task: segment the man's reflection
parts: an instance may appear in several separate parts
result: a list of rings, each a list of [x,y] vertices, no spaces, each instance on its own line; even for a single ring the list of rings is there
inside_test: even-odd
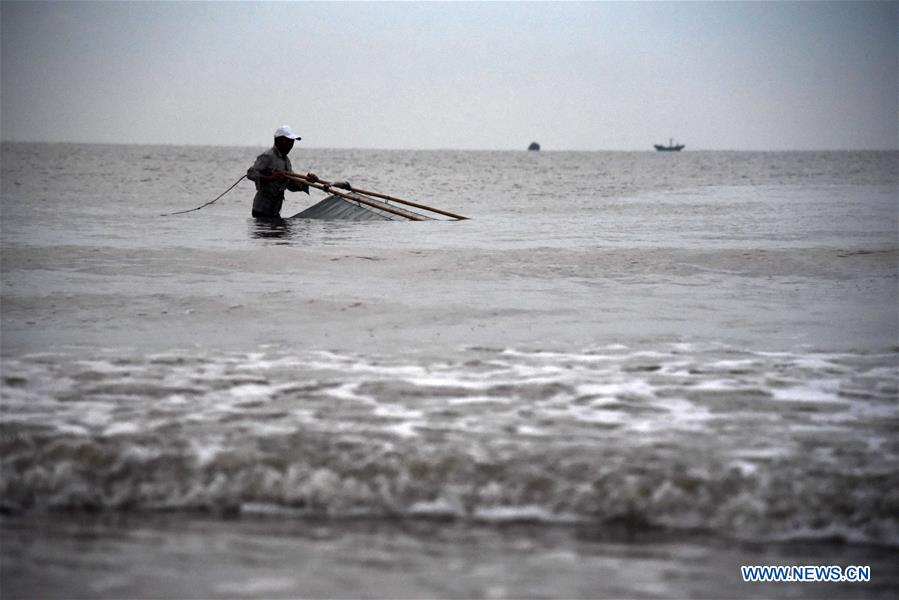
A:
[[[287,244],[292,236],[292,221],[277,217],[275,218],[257,218],[248,220],[248,224],[251,237],[255,239],[268,240],[281,240],[279,243]]]

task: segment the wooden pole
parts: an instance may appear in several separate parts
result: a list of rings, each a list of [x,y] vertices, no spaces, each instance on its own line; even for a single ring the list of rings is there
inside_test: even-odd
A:
[[[388,195],[356,188],[351,186],[351,190],[366,195],[391,201],[426,210],[452,218],[459,220],[467,220],[468,218],[457,214],[414,202]],[[303,180],[304,183],[313,183],[304,176],[296,173],[287,173]],[[325,181],[320,179],[319,182],[325,185],[331,185],[332,182]]]
[[[357,202],[415,221],[421,221],[428,220],[427,218],[407,211],[403,211],[389,206],[353,196],[333,189],[326,183],[319,183],[313,182],[304,177],[297,174],[284,172],[285,177],[292,179],[351,201]]]

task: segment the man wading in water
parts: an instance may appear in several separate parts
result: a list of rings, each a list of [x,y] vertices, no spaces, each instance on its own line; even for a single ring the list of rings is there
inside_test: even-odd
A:
[[[253,200],[252,216],[261,219],[280,219],[280,212],[284,199],[284,190],[309,193],[309,186],[283,176],[285,172],[292,172],[292,165],[287,156],[293,147],[295,140],[301,140],[300,136],[296,135],[288,125],[283,125],[274,132],[274,146],[258,156],[254,164],[247,172],[247,178],[255,183],[257,192]],[[312,182],[318,182],[319,178],[314,173],[307,173],[306,178]],[[331,185],[349,189],[349,183],[339,182]]]

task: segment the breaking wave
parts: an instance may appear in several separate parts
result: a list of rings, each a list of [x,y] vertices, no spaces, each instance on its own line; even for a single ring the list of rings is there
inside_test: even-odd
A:
[[[417,355],[383,361],[358,355],[319,352],[296,355],[277,351],[213,356],[177,352],[147,356],[38,354],[3,361],[0,506],[7,514],[46,510],[195,510],[336,518],[361,517],[461,519],[492,522],[525,521],[701,531],[748,540],[831,539],[899,546],[899,454],[897,390],[899,354],[756,353],[719,346],[673,345],[648,352],[616,345],[572,354],[469,347],[445,361]]]

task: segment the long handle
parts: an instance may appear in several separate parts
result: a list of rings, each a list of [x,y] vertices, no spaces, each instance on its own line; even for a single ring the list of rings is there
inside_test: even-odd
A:
[[[284,172],[284,176],[327,192],[341,197],[351,201],[357,202],[416,221],[420,221],[429,220],[424,217],[407,211],[403,211],[389,206],[352,196],[329,187],[327,183],[319,183],[313,182],[304,177],[294,173]]]
[[[362,189],[350,186],[352,190],[365,195],[392,201],[414,207],[423,209],[459,220],[467,220],[468,218],[454,213],[392,196]],[[291,175],[301,178],[304,183],[313,183],[304,176],[296,173],[288,173]],[[330,185],[332,182],[319,179],[319,182],[325,185]]]

